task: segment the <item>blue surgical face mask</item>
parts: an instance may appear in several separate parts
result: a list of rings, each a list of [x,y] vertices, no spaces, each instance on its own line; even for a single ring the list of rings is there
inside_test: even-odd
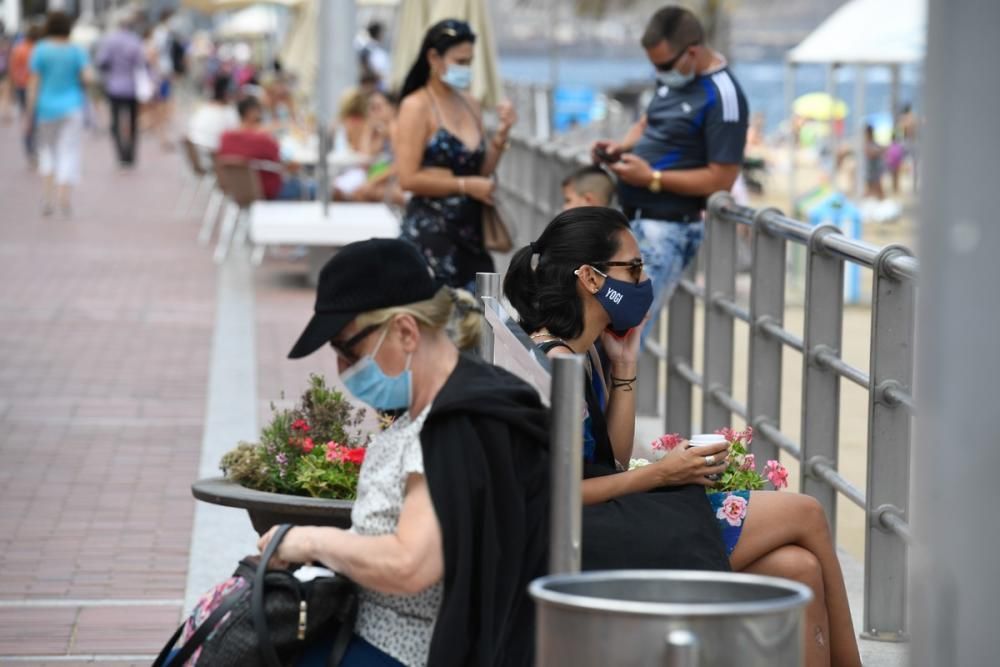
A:
[[[452,63],[448,65],[447,69],[442,77],[442,81],[446,84],[455,89],[462,90],[467,90],[471,85],[472,71],[470,66]]]
[[[647,279],[637,284],[613,278],[595,268],[593,270],[605,278],[604,286],[594,295],[611,319],[609,328],[615,335],[623,336],[631,329],[639,325],[650,309],[654,298],[651,280]]]
[[[373,351],[355,363],[341,375],[341,379],[348,390],[359,400],[378,410],[396,410],[410,407],[412,393],[412,373],[410,367],[412,354],[408,357],[404,371],[399,376],[391,377],[384,373],[374,358],[388,334],[388,326],[383,332]]]

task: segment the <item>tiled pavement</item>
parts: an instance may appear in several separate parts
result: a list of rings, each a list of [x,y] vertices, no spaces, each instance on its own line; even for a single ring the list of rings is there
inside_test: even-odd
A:
[[[182,190],[178,153],[163,153],[150,140],[141,147],[139,167],[127,173],[113,165],[109,138],[98,134],[86,137],[83,181],[70,218],[40,216],[40,183],[20,158],[14,126],[0,126],[0,664],[147,664],[181,617],[195,505],[188,488],[197,475],[205,412],[216,294],[216,270],[206,249],[195,244],[198,220],[173,212]],[[270,401],[299,394],[310,370],[334,373],[333,360],[320,355],[310,362],[292,362],[283,358],[311,311],[312,291],[304,287],[300,265],[270,260],[255,275],[258,412],[265,419]]]

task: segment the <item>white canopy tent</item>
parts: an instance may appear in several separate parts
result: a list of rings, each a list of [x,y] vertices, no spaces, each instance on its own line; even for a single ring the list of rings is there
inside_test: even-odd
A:
[[[826,90],[831,98],[835,97],[836,68],[846,66],[855,66],[854,129],[857,155],[863,153],[866,69],[873,66],[888,67],[892,76],[891,115],[898,111],[900,66],[921,63],[925,53],[927,0],[850,0],[834,12],[786,56],[786,107],[791,118],[792,103],[796,96],[795,81],[797,65],[818,64],[827,65]],[[795,205],[795,141],[791,145],[791,168],[789,172],[789,189],[792,211]],[[859,166],[856,176],[856,185],[860,193],[863,186],[864,172]]]

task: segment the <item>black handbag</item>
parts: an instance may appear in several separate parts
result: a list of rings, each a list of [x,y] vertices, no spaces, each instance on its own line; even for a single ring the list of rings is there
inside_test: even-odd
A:
[[[166,644],[155,661],[152,667],[182,667],[200,647],[197,663],[200,667],[281,667],[294,664],[309,643],[331,637],[336,638],[327,665],[334,667],[340,663],[351,640],[358,607],[358,589],[355,583],[342,575],[319,577],[307,582],[298,581],[291,570],[270,569],[266,567],[292,525],[285,524],[279,527],[262,556],[243,558],[233,576],[245,578],[249,584],[227,595],[174,656],[169,657],[185,627],[181,625]]]

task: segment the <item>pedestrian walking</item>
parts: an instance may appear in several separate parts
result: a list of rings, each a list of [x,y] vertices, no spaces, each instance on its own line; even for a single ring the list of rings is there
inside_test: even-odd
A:
[[[652,15],[641,41],[650,62],[656,67],[657,88],[645,113],[620,142],[596,141],[591,152],[595,163],[604,162],[620,177],[618,199],[638,241],[654,291],[653,314],[667,301],[701,244],[704,232],[702,215],[708,196],[718,190],[730,190],[739,174],[747,136],[748,104],[723,55],[706,44],[704,30],[696,16],[680,6],[665,6]],[[652,316],[642,335],[647,336],[658,319]]]
[[[81,149],[85,100],[84,83],[88,70],[88,60],[84,49],[69,42],[73,19],[62,11],[52,11],[47,17],[44,39],[39,42],[32,52],[29,65],[31,73],[28,90],[28,113],[24,122],[25,135],[31,129],[30,119],[34,118],[37,124],[39,170],[45,181],[42,215],[51,215],[58,196],[58,204],[64,215],[70,215],[72,186],[79,182],[81,165]]]
[[[28,29],[23,39],[16,44],[11,52],[10,63],[10,81],[19,110],[21,122],[28,125],[24,135],[24,150],[30,164],[34,167],[37,162],[35,146],[35,122],[27,112],[27,96],[31,73],[30,68],[30,58],[35,45],[44,33],[42,26],[33,23]]]
[[[142,41],[133,28],[133,18],[123,18],[116,27],[101,43],[96,60],[97,66],[103,75],[104,92],[109,102],[111,133],[117,158],[121,166],[129,167],[135,164],[139,134],[138,118],[139,104],[135,77],[143,75],[146,66]]]

